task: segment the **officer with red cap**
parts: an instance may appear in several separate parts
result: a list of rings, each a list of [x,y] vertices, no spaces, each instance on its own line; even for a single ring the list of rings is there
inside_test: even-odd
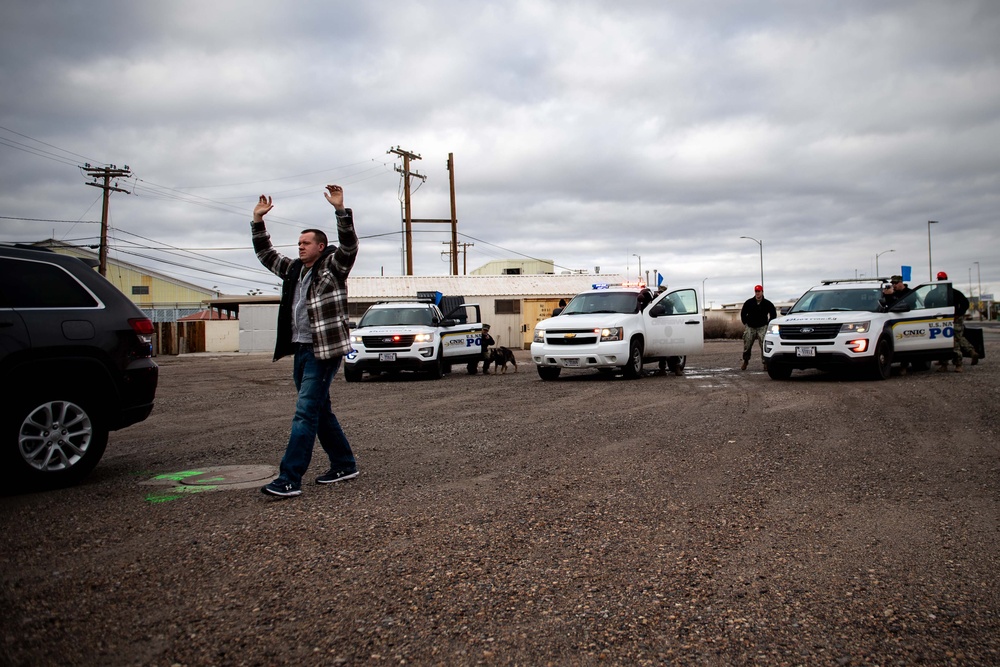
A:
[[[741,321],[744,326],[744,332],[743,339],[744,347],[741,370],[746,370],[751,356],[751,352],[754,341],[758,342],[763,358],[763,342],[768,324],[771,320],[777,317],[775,306],[763,296],[763,285],[754,285],[754,296],[745,301],[741,310]],[[766,360],[763,365],[766,369]]]
[[[951,289],[954,308],[953,362],[956,372],[963,372],[963,353],[967,353],[971,358],[971,365],[978,365],[979,354],[964,335],[964,320],[970,304],[966,296],[952,285]],[[940,270],[937,274],[937,281],[949,281],[948,276],[946,272]],[[943,359],[939,364],[939,372],[947,371],[948,361]]]

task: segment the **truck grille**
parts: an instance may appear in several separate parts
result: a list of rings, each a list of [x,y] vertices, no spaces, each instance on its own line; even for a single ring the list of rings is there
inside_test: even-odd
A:
[[[841,327],[839,323],[832,324],[798,325],[782,325],[780,328],[780,339],[807,340],[822,340],[835,338],[839,332]]]
[[[374,335],[370,336],[363,336],[362,339],[365,347],[369,349],[387,349],[408,348],[414,343],[414,335],[403,335],[398,337],[398,340],[394,340],[394,336],[390,335]]]
[[[586,333],[580,334],[547,335],[546,338],[546,343],[552,345],[572,346],[585,345],[590,345],[594,344],[598,341],[598,337],[591,331],[587,331]]]

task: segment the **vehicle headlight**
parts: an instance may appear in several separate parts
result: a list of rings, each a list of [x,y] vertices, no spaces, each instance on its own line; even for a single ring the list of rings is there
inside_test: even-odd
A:
[[[865,333],[869,331],[870,327],[870,321],[863,321],[861,322],[854,322],[842,324],[840,332],[843,333]]]
[[[423,333],[425,334],[416,334],[414,340],[414,341],[418,343],[423,342],[430,342],[433,338],[433,334],[429,334]]]
[[[771,334],[780,334],[780,326],[782,325],[776,324],[771,324],[769,330]]]
[[[610,328],[595,329],[595,333],[599,333],[601,342],[616,341],[621,341],[623,338],[623,327],[614,327]]]
[[[363,341],[363,337],[359,335],[351,335],[350,339],[352,343],[362,343]]]
[[[544,342],[545,330],[541,329],[534,329],[533,342],[537,342],[540,343]]]

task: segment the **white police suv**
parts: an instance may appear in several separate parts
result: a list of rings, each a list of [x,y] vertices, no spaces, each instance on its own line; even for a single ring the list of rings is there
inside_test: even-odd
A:
[[[920,285],[905,297],[888,306],[883,298],[884,278],[866,280],[828,280],[804,293],[786,315],[771,321],[764,339],[764,356],[769,376],[775,380],[788,379],[794,369],[833,370],[857,366],[873,379],[883,380],[889,377],[892,363],[906,361],[925,369],[931,361],[951,358],[953,346],[954,300],[950,281]]]
[[[430,377],[439,378],[451,369],[452,364],[471,364],[481,360],[482,352],[481,343],[483,328],[478,304],[460,304],[445,316],[437,304],[421,300],[377,303],[368,309],[351,333],[352,350],[344,359],[345,381],[354,382],[361,380],[365,372],[374,375],[404,371],[426,372]]]

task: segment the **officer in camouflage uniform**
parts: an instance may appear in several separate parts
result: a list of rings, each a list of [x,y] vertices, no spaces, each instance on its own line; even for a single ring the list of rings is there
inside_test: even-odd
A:
[[[963,359],[964,353],[968,353],[971,358],[971,365],[978,365],[979,355],[964,335],[964,319],[970,305],[966,296],[952,286],[953,299],[955,312],[954,317],[954,333],[953,362],[956,372],[963,372]],[[939,361],[939,372],[947,371],[948,360]],[[942,271],[937,274],[938,281],[948,281],[947,273]]]
[[[744,302],[741,311],[741,321],[745,328],[743,338],[744,347],[742,359],[741,370],[746,370],[751,357],[751,353],[754,342],[757,341],[763,358],[763,342],[769,322],[777,317],[776,310],[772,302],[763,297],[763,285],[756,285],[754,289],[755,295]],[[767,367],[766,360],[763,367]]]

